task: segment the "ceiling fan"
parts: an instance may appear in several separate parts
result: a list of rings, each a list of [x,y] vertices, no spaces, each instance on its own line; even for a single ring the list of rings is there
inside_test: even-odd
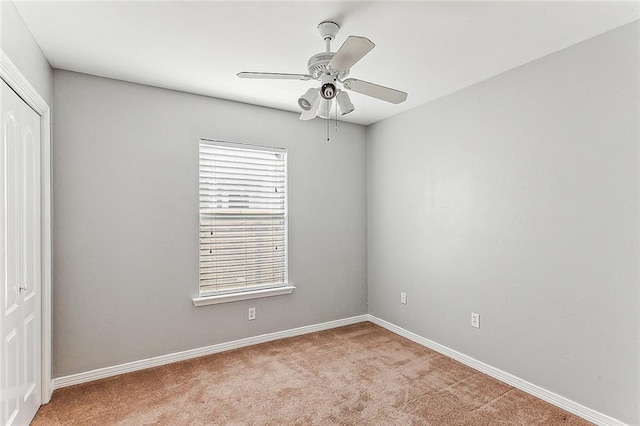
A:
[[[260,72],[241,72],[236,75],[241,78],[265,79],[302,80],[316,80],[321,82],[321,86],[317,88],[310,88],[298,99],[298,103],[303,111],[300,116],[300,120],[309,120],[318,116],[322,118],[329,119],[332,106],[335,98],[342,115],[346,115],[355,109],[346,92],[338,87],[340,82],[343,89],[349,90],[392,103],[397,104],[406,101],[407,93],[361,80],[350,78],[346,78],[349,73],[351,67],[355,64],[374,48],[375,44],[365,37],[355,36],[349,36],[336,53],[330,51],[330,44],[339,31],[339,26],[335,22],[326,21],[318,24],[318,31],[326,46],[326,51],[314,55],[309,59],[307,64],[308,74],[299,74]]]

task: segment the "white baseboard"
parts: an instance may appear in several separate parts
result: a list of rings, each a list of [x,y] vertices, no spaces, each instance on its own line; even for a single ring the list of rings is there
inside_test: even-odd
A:
[[[51,391],[61,388],[154,367],[266,342],[330,329],[362,322],[369,321],[403,337],[442,354],[501,381],[598,425],[607,426],[629,426],[625,423],[582,405],[527,381],[428,339],[374,316],[369,314],[363,315],[256,336],[175,353],[141,360],[57,378],[52,381]]]
[[[203,356],[266,342],[325,330],[367,321],[370,317],[365,314],[357,316],[276,332],[256,336],[194,349],[131,362],[114,366],[97,369],[81,373],[55,378],[52,385],[52,390],[105,378],[113,376],[159,366]]]
[[[494,367],[428,339],[381,319],[369,314],[368,317],[369,321],[403,337],[442,354],[525,392],[598,425],[607,426],[627,426],[625,423],[582,405],[541,387],[526,381],[518,377]]]

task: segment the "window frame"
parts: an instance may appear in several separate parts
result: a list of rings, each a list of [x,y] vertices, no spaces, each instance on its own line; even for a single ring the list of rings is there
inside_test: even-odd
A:
[[[295,288],[289,281],[289,260],[288,256],[289,250],[288,229],[289,215],[288,206],[289,202],[288,185],[288,153],[286,148],[263,145],[234,142],[204,138],[199,138],[198,143],[198,278],[197,297],[192,298],[194,306],[200,306],[267,297],[291,294]],[[284,278],[282,284],[249,287],[245,289],[237,289],[203,292],[200,277],[201,266],[200,257],[201,242],[200,237],[201,228],[200,213],[201,209],[200,205],[201,185],[200,167],[202,162],[201,149],[202,144],[245,150],[252,150],[260,152],[276,152],[285,154],[284,167],[284,246],[285,250],[284,259]]]

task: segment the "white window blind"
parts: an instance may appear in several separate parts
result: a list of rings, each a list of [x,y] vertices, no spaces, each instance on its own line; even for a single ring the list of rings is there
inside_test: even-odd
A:
[[[199,233],[200,297],[283,286],[287,284],[287,234],[286,149],[273,148],[206,140],[200,140],[199,151]]]

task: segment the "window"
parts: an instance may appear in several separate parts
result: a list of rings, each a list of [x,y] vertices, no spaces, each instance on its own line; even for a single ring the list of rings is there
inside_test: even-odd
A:
[[[194,300],[194,304],[205,304],[290,293],[294,287],[287,285],[287,154],[285,149],[207,140],[200,140],[199,155],[199,298]]]

